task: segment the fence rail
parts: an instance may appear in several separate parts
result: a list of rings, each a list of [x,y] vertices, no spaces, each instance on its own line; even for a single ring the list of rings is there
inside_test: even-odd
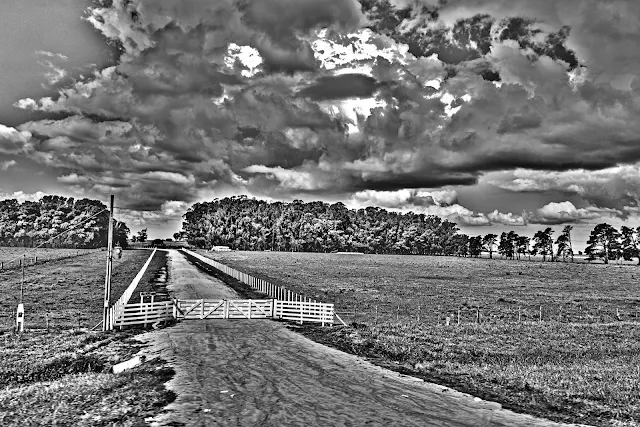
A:
[[[32,266],[46,262],[73,258],[89,254],[98,251],[95,249],[73,250],[53,249],[50,251],[42,252],[38,255],[23,256],[9,260],[0,260],[0,271],[20,268],[24,265],[26,267]],[[65,251],[63,256],[55,256],[56,250],[59,255],[61,251]]]
[[[265,319],[269,318],[310,323],[333,324],[334,306],[330,304],[297,301],[259,300],[236,300],[174,299],[176,300],[151,303],[138,303],[117,305],[112,308],[112,327],[118,327],[134,325],[146,325],[170,320],[221,319]]]
[[[144,303],[138,303],[119,305],[113,307],[112,325],[120,327],[129,325],[150,324],[158,322],[174,320],[174,309],[172,301],[162,301],[164,302]]]
[[[155,248],[143,266],[127,288],[115,303],[110,307],[109,312],[109,326],[107,329],[112,329],[116,326],[123,326],[121,325],[116,325],[115,321],[117,316],[116,312],[123,306],[130,306],[127,303],[146,271],[157,250]]]

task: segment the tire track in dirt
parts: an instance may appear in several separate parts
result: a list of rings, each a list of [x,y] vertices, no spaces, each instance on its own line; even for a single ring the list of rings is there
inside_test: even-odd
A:
[[[166,386],[177,394],[176,401],[169,405],[155,419],[153,425],[226,426],[360,426],[364,425],[411,426],[555,426],[559,424],[502,409],[498,403],[487,402],[459,392],[380,368],[362,359],[319,344],[289,330],[283,323],[257,319],[253,320],[202,320],[184,321],[173,327],[146,334],[142,338],[151,345],[145,352],[149,358],[160,356],[174,368],[176,375]],[[169,289],[176,297],[205,298],[237,298],[235,292],[216,279],[200,271],[176,251],[169,251]]]

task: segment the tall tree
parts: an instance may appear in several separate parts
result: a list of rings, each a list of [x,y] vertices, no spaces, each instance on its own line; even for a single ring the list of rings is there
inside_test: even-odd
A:
[[[516,251],[516,246],[517,234],[512,231],[507,232],[502,232],[500,238],[500,242],[498,246],[498,251],[501,255],[507,257],[505,258],[513,259]]]
[[[478,258],[477,257],[481,254],[483,247],[482,236],[473,236],[475,237],[470,237],[469,242],[469,250],[470,256]]]
[[[140,242],[145,242],[148,238],[147,232],[147,228],[145,228],[137,232],[137,241]]]
[[[520,255],[530,254],[529,249],[530,242],[530,238],[526,236],[517,236],[516,240],[516,244],[518,256],[518,259],[520,259]],[[529,259],[530,259],[530,255],[529,255]]]
[[[490,234],[485,235],[482,240],[483,248],[485,251],[489,252],[490,259],[492,259],[492,255],[495,250],[496,241],[498,236],[495,234],[488,233]]]
[[[621,247],[620,237],[621,239],[621,233],[612,226],[606,223],[602,223],[595,226],[590,235],[585,252],[588,254],[590,259],[601,258],[605,264],[609,264],[609,260],[616,259]]]
[[[547,254],[551,256],[551,260],[553,260],[553,241],[551,236],[554,230],[549,227],[543,231],[539,231],[535,233],[533,238],[534,242],[534,248],[535,252],[543,255],[543,261],[546,261]]]
[[[625,260],[630,260],[635,257],[639,258],[638,259],[638,265],[640,265],[640,227],[635,228],[631,228],[626,226],[621,227],[622,242],[621,240],[622,250],[622,254]]]
[[[569,255],[571,258],[572,263],[573,261],[573,252],[571,238],[571,232],[573,228],[571,225],[566,225],[563,229],[562,233],[556,240],[557,249],[556,256],[562,256],[563,261],[566,261],[566,259]]]

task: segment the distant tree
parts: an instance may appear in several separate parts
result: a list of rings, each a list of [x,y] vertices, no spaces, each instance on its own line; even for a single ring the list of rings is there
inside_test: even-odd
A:
[[[130,230],[125,223],[114,220],[113,235],[113,241],[114,245],[117,245],[124,249],[128,248],[128,237]]]
[[[475,236],[469,238],[469,252],[470,256],[475,257],[477,258],[481,253],[483,248],[482,237],[483,236]]]
[[[140,230],[137,235],[137,241],[140,242],[144,242],[148,239],[147,232],[147,228],[143,228],[145,229]]]
[[[609,264],[609,260],[615,259],[620,253],[621,245],[620,238],[623,235],[612,226],[606,223],[602,223],[595,226],[590,235],[585,252],[589,255],[589,259],[602,258],[605,264]]]
[[[536,253],[540,253],[543,257],[543,261],[546,261],[547,254],[551,256],[551,260],[553,261],[553,241],[551,235],[553,234],[553,230],[548,227],[543,231],[539,231],[535,233],[533,238],[534,242],[534,249]]]
[[[173,239],[177,241],[181,240],[182,238],[182,234],[181,232],[177,232],[173,234]]]
[[[495,250],[496,241],[498,236],[495,234],[490,234],[492,233],[485,235],[482,240],[483,248],[485,251],[489,252],[490,259],[492,259],[492,255]]]
[[[498,251],[501,255],[507,257],[505,258],[513,259],[516,251],[516,246],[517,234],[512,231],[507,232],[502,232],[500,238],[500,242],[498,246]]]
[[[520,259],[520,255],[529,254],[529,260],[530,258],[529,246],[530,244],[530,238],[526,236],[517,236],[516,243],[517,251],[518,255],[518,259]]]
[[[573,252],[570,234],[573,228],[571,225],[568,225],[563,228],[562,234],[558,237],[556,241],[557,248],[556,257],[562,256],[563,261],[566,261],[566,258],[570,255],[572,263],[573,261]]]
[[[621,228],[622,242],[621,240],[622,250],[622,255],[624,259],[628,261],[635,257],[638,257],[638,265],[640,265],[640,227],[634,228],[636,229],[625,226],[622,226]]]

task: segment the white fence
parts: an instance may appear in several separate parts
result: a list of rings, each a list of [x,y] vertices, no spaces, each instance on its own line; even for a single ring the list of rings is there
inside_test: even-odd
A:
[[[238,280],[263,293],[275,299],[282,301],[291,301],[313,303],[318,303],[315,299],[310,298],[269,282],[234,269],[216,261],[196,253],[189,250],[183,249],[182,251],[204,263],[209,265]]]
[[[273,298],[271,299],[249,300],[231,300],[177,299],[170,301],[151,303],[140,303],[126,304],[147,268],[156,251],[155,249],[146,263],[127,289],[110,310],[110,328],[142,324],[146,325],[171,320],[212,319],[259,319],[272,318],[307,323],[311,322],[332,325],[335,317],[344,324],[334,311],[334,305],[321,303],[282,287],[239,271],[186,249],[182,249],[183,252]]]
[[[174,320],[217,319],[265,319],[272,318],[300,322],[301,324],[305,322],[320,323],[324,326],[333,324],[334,310],[333,304],[305,302],[270,300],[207,300],[203,299],[191,300],[177,300],[151,303],[136,303],[113,306],[112,327],[118,327],[136,325],[147,325]]]
[[[174,305],[172,301],[161,301],[163,302],[145,303],[139,303],[116,305],[112,308],[112,315],[111,319],[112,327],[118,327],[134,325],[145,325],[166,321],[174,320]]]
[[[116,318],[118,315],[122,317],[123,313],[121,308],[125,306],[129,300],[134,291],[138,285],[155,254],[158,249],[154,249],[146,262],[127,288],[115,303],[109,308],[109,328],[106,329],[112,329],[116,326],[124,326],[120,324],[116,324]]]

